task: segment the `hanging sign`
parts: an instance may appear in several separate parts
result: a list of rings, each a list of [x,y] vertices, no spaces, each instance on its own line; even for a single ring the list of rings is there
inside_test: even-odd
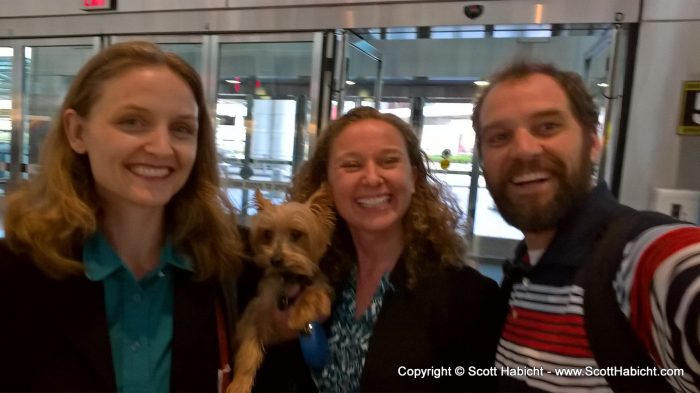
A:
[[[680,135],[695,135],[700,136],[700,81],[686,81],[683,86],[682,103],[681,101],[679,128],[677,133]]]

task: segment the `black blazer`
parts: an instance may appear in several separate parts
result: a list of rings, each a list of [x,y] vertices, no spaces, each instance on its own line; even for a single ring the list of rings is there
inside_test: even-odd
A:
[[[395,290],[387,293],[371,337],[360,384],[361,391],[381,392],[392,391],[401,392],[420,391],[424,392],[447,391],[486,391],[495,389],[496,378],[455,376],[455,368],[461,366],[467,370],[470,366],[482,368],[493,367],[496,347],[500,333],[500,311],[498,307],[498,285],[471,268],[441,270],[419,281],[414,289],[406,288],[407,274],[404,264],[399,264],[390,277]],[[446,368],[452,376],[443,375],[439,378],[415,378],[399,375],[398,371],[401,366],[409,368]]]
[[[496,378],[460,376],[455,376],[455,368],[461,366],[468,370],[469,366],[484,368],[493,367],[502,317],[497,284],[471,268],[453,269],[439,269],[431,275],[420,280],[414,289],[406,287],[407,273],[404,264],[399,262],[391,276],[394,291],[387,292],[371,338],[360,383],[360,390],[364,392],[436,392],[459,391],[494,391],[496,387]],[[265,362],[256,379],[255,391],[293,391],[304,392],[316,390],[307,368],[302,363],[298,341],[269,348]],[[449,368],[451,376],[444,375],[439,378],[415,378],[399,375],[399,369],[402,365],[408,368]]]
[[[0,338],[0,391],[116,391],[116,386],[104,302],[103,283],[89,281],[85,276],[76,276],[60,281],[52,280],[39,271],[29,258],[11,253],[4,240],[0,240]],[[171,380],[170,391],[217,391],[217,372],[220,362],[215,307],[219,291],[218,285],[210,282],[193,282],[189,273],[175,269],[175,280]]]

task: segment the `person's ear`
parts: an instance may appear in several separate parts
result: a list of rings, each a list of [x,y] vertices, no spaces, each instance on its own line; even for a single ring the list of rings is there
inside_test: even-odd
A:
[[[598,135],[596,131],[590,133],[591,135],[592,141],[590,155],[591,162],[598,164],[605,144],[602,137]]]
[[[64,111],[62,118],[64,131],[71,147],[73,151],[79,154],[84,154],[87,150],[84,139],[85,123],[84,119],[73,109],[68,109]]]

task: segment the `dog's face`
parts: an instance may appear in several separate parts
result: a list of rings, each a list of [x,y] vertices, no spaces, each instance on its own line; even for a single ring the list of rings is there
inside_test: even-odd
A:
[[[256,190],[256,200],[258,207],[258,214],[252,218],[251,235],[251,244],[253,249],[255,264],[264,269],[274,269],[285,272],[311,277],[317,272],[319,260],[325,252],[330,241],[334,227],[335,217],[332,207],[332,200],[326,186],[324,185],[304,203],[290,202],[280,205],[273,205],[269,200],[265,199],[260,191]]]

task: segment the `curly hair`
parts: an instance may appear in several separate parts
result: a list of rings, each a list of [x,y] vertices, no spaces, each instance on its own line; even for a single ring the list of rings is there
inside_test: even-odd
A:
[[[584,132],[596,132],[599,124],[598,115],[598,108],[580,76],[574,72],[560,70],[551,64],[532,62],[522,60],[514,62],[495,74],[489,80],[491,85],[482,90],[475,102],[472,118],[473,129],[475,130],[478,150],[481,151],[481,121],[480,116],[484,102],[489,93],[494,87],[503,82],[524,79],[534,74],[542,74],[553,78],[566,94],[570,108],[575,118],[581,126]]]
[[[350,125],[357,122],[371,119],[383,121],[394,127],[401,135],[405,142],[409,158],[415,177],[415,191],[402,223],[406,248],[403,255],[408,273],[408,286],[413,287],[419,279],[435,270],[434,261],[426,256],[437,252],[440,265],[458,265],[464,260],[466,253],[466,242],[459,232],[459,218],[462,212],[453,196],[442,182],[430,172],[428,155],[420,148],[420,142],[410,125],[394,115],[382,113],[372,107],[358,107],[328,125],[319,138],[311,158],[306,161],[294,178],[289,194],[291,199],[301,201],[306,199],[327,180],[328,168],[332,146],[339,134]],[[351,236],[343,217],[337,217],[336,227],[329,253],[325,259],[332,260],[331,267],[324,267],[332,282],[336,284],[343,279],[355,263],[355,251]]]
[[[242,245],[236,225],[235,210],[220,188],[214,132],[204,96],[202,84],[196,71],[175,54],[161,50],[156,44],[140,41],[132,41],[108,46],[85,64],[72,82],[64,101],[42,146],[39,174],[9,196],[5,225],[8,244],[15,251],[29,254],[39,269],[52,278],[59,279],[82,273],[85,269],[79,258],[83,242],[98,230],[100,211],[93,176],[86,156],[75,153],[70,147],[62,118],[66,110],[73,109],[82,117],[90,117],[93,106],[99,99],[105,81],[115,78],[134,68],[165,66],[182,79],[192,90],[198,109],[197,151],[192,170],[186,183],[168,203],[165,210],[165,225],[176,249],[191,258],[195,268],[197,280],[238,271]]]

